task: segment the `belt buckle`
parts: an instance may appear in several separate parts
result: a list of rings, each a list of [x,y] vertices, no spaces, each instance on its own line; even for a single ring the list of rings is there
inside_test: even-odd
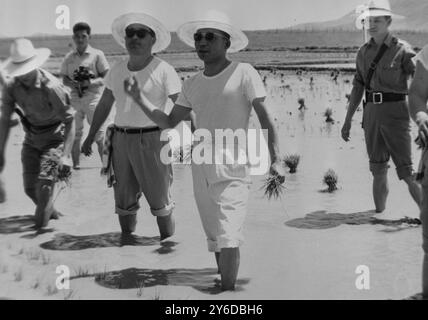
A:
[[[382,104],[383,102],[383,97],[382,92],[374,92],[373,95],[373,104]]]

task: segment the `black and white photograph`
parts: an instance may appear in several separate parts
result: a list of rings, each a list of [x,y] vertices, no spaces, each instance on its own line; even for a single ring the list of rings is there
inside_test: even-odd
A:
[[[209,300],[215,315],[263,315],[263,300],[428,300],[428,0],[67,0],[0,0],[0,300],[171,300],[183,303],[162,308],[163,315],[200,317],[210,309],[183,307],[186,301]],[[255,303],[233,305],[236,300]]]

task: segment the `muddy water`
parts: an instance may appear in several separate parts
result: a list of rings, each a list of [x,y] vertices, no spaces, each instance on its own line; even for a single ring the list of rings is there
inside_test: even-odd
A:
[[[75,298],[116,299],[130,298],[217,299],[399,299],[420,291],[422,252],[421,247],[421,228],[402,224],[372,224],[371,180],[360,122],[362,113],[356,113],[351,133],[351,142],[345,143],[340,138],[340,129],[346,110],[346,93],[350,93],[352,77],[348,74],[340,74],[335,82],[329,72],[297,75],[293,72],[265,73],[268,94],[267,105],[271,108],[280,139],[282,153],[298,153],[301,157],[296,174],[287,175],[286,189],[281,199],[268,201],[263,196],[262,186],[264,177],[254,176],[245,231],[246,242],[241,251],[241,264],[237,293],[218,293],[213,285],[216,274],[214,257],[207,252],[204,237],[193,197],[190,166],[178,165],[174,167],[173,196],[176,202],[175,214],[177,225],[176,235],[164,243],[159,242],[156,224],[144,200],[141,201],[136,237],[130,240],[121,239],[114,211],[113,194],[99,175],[99,160],[95,157],[82,160],[82,170],[74,173],[71,186],[61,192],[55,204],[65,215],[61,220],[52,222],[50,231],[40,235],[26,229],[30,224],[28,216],[33,213],[33,204],[23,195],[20,159],[21,128],[14,128],[11,134],[7,151],[7,166],[4,175],[9,200],[0,206],[0,247],[2,251],[0,264],[9,266],[9,272],[0,273],[0,296],[16,298],[64,298],[62,292],[47,296],[46,288],[55,278],[55,267],[60,264],[69,265],[75,277],[71,282]],[[418,212],[403,183],[398,182],[392,162],[389,173],[390,193],[384,219],[396,220],[405,216],[418,217]],[[331,167],[339,176],[339,190],[332,194],[321,191],[327,187],[322,184],[323,173]],[[358,290],[356,268],[363,265],[369,268],[368,289]],[[23,247],[24,251],[38,250],[50,257],[46,264],[29,261],[29,254],[18,254]],[[332,109],[336,124],[327,124],[322,114],[328,106]],[[18,283],[11,274],[18,269],[24,270],[24,279]],[[298,109],[298,98],[304,98],[307,109],[303,114]],[[42,285],[33,290],[31,284],[38,278]],[[251,118],[251,127],[258,127],[254,113]],[[414,149],[415,162],[420,154]]]

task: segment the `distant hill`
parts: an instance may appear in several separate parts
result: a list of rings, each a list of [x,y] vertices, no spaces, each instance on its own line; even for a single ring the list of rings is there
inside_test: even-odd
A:
[[[399,30],[428,31],[428,0],[390,0],[392,11],[397,14],[404,16],[404,19],[397,19],[393,20],[392,29]],[[353,10],[339,19],[323,22],[319,22],[300,24],[292,27],[292,29],[317,30],[331,29],[352,30],[356,30],[355,23],[356,16],[354,10]]]

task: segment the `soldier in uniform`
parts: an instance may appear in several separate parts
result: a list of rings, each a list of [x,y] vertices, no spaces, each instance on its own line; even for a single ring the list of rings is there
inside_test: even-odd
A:
[[[365,97],[362,126],[364,130],[366,145],[370,163],[370,170],[373,176],[373,195],[376,211],[379,213],[384,211],[389,189],[387,178],[388,162],[391,157],[395,165],[398,177],[405,182],[414,201],[419,205],[421,201],[421,189],[414,179],[411,156],[410,118],[406,98],[408,91],[408,80],[415,70],[415,65],[412,59],[415,55],[409,44],[392,35],[389,30],[394,15],[391,11],[388,1],[372,1],[359,18],[369,23],[368,31],[371,39],[359,49],[356,60],[356,72],[353,82],[353,87],[345,120],[341,131],[342,137],[345,141],[349,141],[352,118],[364,95]]]

